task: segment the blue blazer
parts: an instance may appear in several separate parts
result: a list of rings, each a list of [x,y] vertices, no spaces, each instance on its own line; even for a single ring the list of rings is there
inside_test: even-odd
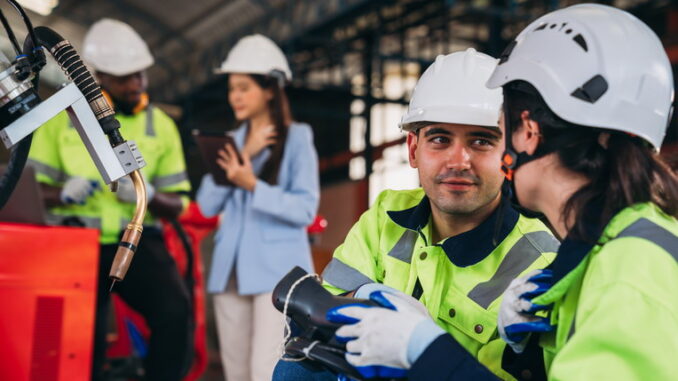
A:
[[[208,293],[224,292],[231,274],[236,273],[239,294],[255,294],[271,292],[279,280],[294,266],[299,266],[310,272],[313,268],[306,228],[314,219],[319,203],[319,179],[317,154],[314,147],[312,130],[307,124],[293,123],[289,128],[278,179],[278,185],[272,186],[259,178],[253,193],[241,188],[216,185],[210,174],[205,175],[197,194],[197,201],[203,214],[208,217],[221,214],[221,220],[215,238],[215,246],[207,284]],[[255,173],[259,173],[270,155],[270,149],[265,149],[251,159]],[[248,126],[244,124],[232,133],[239,150],[243,148]]]

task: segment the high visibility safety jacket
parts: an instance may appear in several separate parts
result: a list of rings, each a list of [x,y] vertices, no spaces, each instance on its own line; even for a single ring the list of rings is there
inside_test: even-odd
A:
[[[550,290],[532,301],[541,304],[555,304],[550,319],[557,328],[553,333],[540,337],[549,380],[675,380],[678,376],[678,221],[664,213],[652,203],[643,203],[626,208],[617,214],[604,229],[596,246],[565,240],[553,265],[556,282]]]
[[[343,244],[337,248],[331,261],[323,273],[324,287],[336,294],[356,289],[363,284],[378,282],[415,296],[426,306],[438,325],[447,331],[468,351],[495,374],[504,379],[513,379],[501,369],[501,358],[505,345],[497,334],[497,317],[502,295],[512,279],[533,270],[546,267],[553,259],[559,243],[540,221],[519,215],[506,201],[475,229],[438,242],[432,242],[430,202],[421,189],[404,191],[385,191],[380,194],[375,203],[352,228]]]
[[[57,224],[69,217],[76,217],[88,227],[100,229],[101,233],[100,240],[103,245],[117,242],[119,234],[131,220],[134,212],[135,204],[122,202],[108,189],[66,113],[64,112],[54,117],[34,133],[28,164],[35,168],[38,181],[49,185],[62,186],[69,177],[78,176],[100,182],[100,189],[87,199],[84,205],[68,205],[50,209],[50,220]],[[135,141],[147,164],[141,171],[147,181],[153,185],[157,192],[176,192],[185,194],[182,198],[185,207],[188,202],[189,185],[181,142],[175,123],[165,113],[155,107],[149,106],[143,111],[131,116],[119,114],[115,115],[121,125],[120,132],[125,139]],[[147,213],[144,224],[154,224],[153,217]]]

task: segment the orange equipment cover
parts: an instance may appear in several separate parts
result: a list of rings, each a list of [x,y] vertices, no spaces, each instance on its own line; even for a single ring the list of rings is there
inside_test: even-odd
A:
[[[0,316],[0,379],[16,381],[90,381],[90,374],[96,292],[96,282],[99,248],[97,230],[89,229],[0,223],[0,299],[2,303],[2,312]]]

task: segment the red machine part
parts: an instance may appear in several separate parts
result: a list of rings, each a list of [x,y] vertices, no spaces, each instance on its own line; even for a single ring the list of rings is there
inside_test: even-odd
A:
[[[307,227],[307,233],[310,234],[320,234],[324,232],[328,225],[328,222],[326,218],[321,215],[316,215],[313,222]]]
[[[200,212],[196,203],[192,202],[180,218],[179,222],[189,237],[194,256],[193,267],[192,271],[194,282],[192,293],[195,329],[194,334],[194,359],[188,374],[184,377],[183,381],[193,381],[198,379],[206,369],[208,360],[206,333],[204,273],[200,252],[200,245],[203,239],[217,226],[218,218],[206,218]],[[142,317],[115,295],[113,299],[116,318],[117,336],[108,349],[107,356],[112,357],[123,357],[132,355],[132,344],[125,325],[126,319],[133,323],[147,340],[150,333]],[[175,260],[180,274],[186,278],[188,258],[183,245],[178,235],[170,224],[164,224],[163,233],[168,250]]]
[[[16,381],[90,381],[92,347],[96,291],[96,282],[99,247],[97,230],[89,229],[0,223],[0,299],[3,303],[0,318],[0,335],[2,342],[0,349],[0,379]]]
[[[193,271],[194,286],[192,291],[195,329],[194,334],[194,359],[189,373],[185,376],[184,381],[195,381],[202,375],[208,364],[208,355],[206,339],[205,297],[204,286],[204,270],[201,259],[200,246],[202,241],[218,224],[218,217],[207,218],[202,215],[196,203],[192,202],[184,214],[180,217],[179,221],[189,237],[194,254]],[[150,332],[142,317],[115,295],[113,299],[116,321],[116,329],[118,333],[108,348],[107,357],[118,358],[132,355],[132,341],[127,331],[126,320],[132,322],[144,338],[148,339]],[[163,233],[168,250],[175,260],[180,274],[185,278],[187,267],[187,256],[180,238],[170,224],[164,224]],[[312,224],[307,227],[307,231],[310,237],[319,235],[326,229],[328,222],[323,216],[317,215]]]

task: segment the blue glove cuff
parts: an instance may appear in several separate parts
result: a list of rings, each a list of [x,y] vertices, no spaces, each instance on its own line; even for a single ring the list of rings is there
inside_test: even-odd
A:
[[[555,327],[551,325],[549,320],[545,318],[542,318],[538,320],[531,322],[517,323],[509,325],[504,328],[506,339],[510,343],[521,343],[530,332],[551,332]]]
[[[446,333],[443,329],[435,324],[435,322],[429,319],[425,319],[417,325],[412,333],[410,340],[408,343],[407,354],[408,363],[413,364],[431,343],[441,335]]]

